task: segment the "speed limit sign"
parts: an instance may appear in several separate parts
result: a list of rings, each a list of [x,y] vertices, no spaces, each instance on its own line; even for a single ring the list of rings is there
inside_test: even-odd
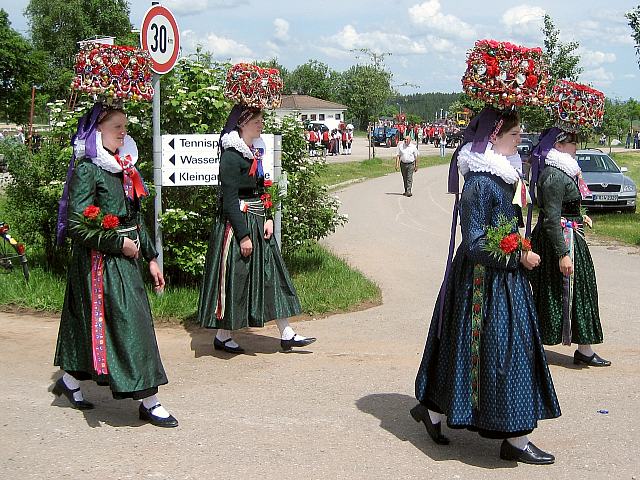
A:
[[[159,5],[155,5],[148,9],[144,17],[141,30],[141,40],[142,48],[150,53],[152,62],[151,69],[158,74],[167,74],[174,66],[178,57],[180,46],[180,41],[178,25],[171,11],[164,7]]]

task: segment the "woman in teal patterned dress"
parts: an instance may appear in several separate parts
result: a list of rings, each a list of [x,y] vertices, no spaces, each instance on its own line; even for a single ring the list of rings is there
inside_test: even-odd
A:
[[[81,120],[79,130],[85,129],[83,139],[73,141],[77,162],[69,183],[68,207],[70,214],[69,231],[74,242],[54,363],[66,372],[55,384],[54,395],[65,395],[76,409],[91,409],[94,405],[84,399],[78,380],[92,379],[101,385],[109,385],[114,399],[131,398],[140,400],[139,418],[161,427],[176,427],[178,423],[157,400],[158,386],[166,384],[167,380],[158,350],[150,308],[139,266],[139,256],[149,262],[149,269],[156,291],[164,289],[164,280],[156,260],[157,255],[140,213],[140,202],[147,192],[135,165],[138,155],[136,144],[127,134],[127,118],[122,110],[107,108],[97,105]],[[87,236],[78,229],[78,216],[96,214],[96,206],[104,214],[116,215],[118,219],[117,236]]]
[[[554,127],[545,132],[534,152],[534,160],[544,167],[537,181],[537,200],[540,211],[538,221],[532,233],[533,248],[541,255],[541,266],[530,274],[531,281],[539,319],[541,337],[544,344],[551,345],[576,343],[578,347],[574,354],[574,363],[592,366],[609,366],[611,362],[602,358],[593,351],[591,345],[602,343],[603,335],[599,315],[597,286],[593,262],[584,235],[583,217],[581,211],[581,198],[586,192],[579,165],[575,159],[577,144],[577,135]]]
[[[449,191],[457,191],[457,165],[465,179],[459,205],[462,239],[435,306],[424,353],[415,384],[416,397],[420,403],[410,411],[414,419],[423,422],[431,438],[438,444],[448,444],[449,440],[442,432],[442,421],[450,428],[466,428],[486,437],[502,439],[500,458],[534,464],[551,464],[555,457],[537,448],[528,438],[540,420],[559,417],[560,410],[539,335],[534,303],[525,273],[538,265],[539,257],[531,251],[517,251],[504,259],[495,257],[485,250],[488,227],[499,225],[504,218],[510,221],[521,218],[520,207],[511,203],[520,178],[509,157],[516,155],[520,136],[519,118],[515,112],[499,112],[487,107],[470,124],[465,135],[465,144],[459,148],[452,162],[451,171],[455,184]]]
[[[218,329],[214,341],[214,349],[233,353],[243,353],[244,349],[233,340],[232,331],[248,327],[262,327],[267,322],[275,319],[281,335],[281,348],[286,351],[313,343],[316,339],[296,334],[286,318],[301,314],[301,306],[276,242],[273,236],[273,221],[268,207],[261,198],[265,191],[265,179],[261,163],[261,155],[264,151],[264,145],[260,138],[263,126],[262,110],[236,104],[233,109],[221,134],[220,142],[223,149],[220,162],[220,213],[213,226],[206,258],[205,271],[199,299],[198,318],[203,327]]]

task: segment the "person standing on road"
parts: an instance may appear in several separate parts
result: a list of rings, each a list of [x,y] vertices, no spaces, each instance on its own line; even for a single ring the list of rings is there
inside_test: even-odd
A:
[[[573,359],[574,364],[598,367],[610,366],[611,362],[602,358],[593,351],[592,345],[603,343],[603,333],[599,315],[597,284],[594,266],[585,237],[584,224],[590,225],[592,220],[581,212],[581,200],[591,193],[582,176],[580,166],[575,159],[578,141],[577,132],[581,125],[597,125],[604,110],[604,95],[588,86],[560,80],[554,89],[554,112],[558,115],[557,126],[545,131],[532,155],[532,192],[537,185],[539,214],[537,223],[531,237],[533,247],[542,257],[541,267],[529,273],[538,314],[542,341],[545,345],[577,344]]]
[[[442,432],[443,421],[451,428],[466,428],[488,438],[501,439],[500,459],[540,465],[554,463],[555,457],[530,443],[528,436],[537,426],[539,420],[559,417],[561,413],[539,334],[534,302],[525,272],[536,267],[541,259],[518,233],[518,224],[521,219],[521,195],[524,185],[508,158],[516,154],[520,138],[519,115],[508,102],[500,111],[487,106],[471,122],[466,130],[463,145],[454,152],[449,171],[449,192],[456,194],[451,241],[445,276],[433,313],[423,356],[415,382],[416,398],[420,403],[409,412],[417,422],[422,422],[433,441],[438,444],[448,444],[449,440]],[[497,103],[509,95],[494,97],[496,91],[514,91],[508,84],[500,85],[494,70],[481,69],[486,59],[511,66],[504,76],[514,78],[525,65],[537,79],[531,91],[524,85],[522,98],[534,97],[537,103],[546,93],[546,73],[539,49],[527,49],[485,40],[478,42],[469,55],[467,72],[463,79],[466,93],[476,94],[486,103]],[[462,241],[452,261],[458,210],[460,214]],[[464,176],[464,186],[460,198],[458,172]]]
[[[272,201],[266,189],[272,184],[263,171],[261,157],[265,146],[260,137],[263,126],[263,109],[279,106],[282,83],[277,70],[264,70],[249,64],[235,64],[228,73],[225,95],[238,103],[233,108],[221,133],[220,142],[222,149],[219,178],[221,191],[219,214],[214,223],[205,262],[205,270],[198,303],[198,319],[203,327],[218,329],[214,339],[214,349],[236,354],[245,352],[233,339],[232,332],[247,327],[263,327],[266,322],[275,319],[280,332],[282,351],[289,351],[294,347],[305,347],[317,340],[296,334],[287,319],[301,313],[301,305],[273,234]],[[260,82],[268,72],[269,91]]]
[[[396,171],[400,168],[403,180],[404,190],[403,196],[412,197],[413,173],[418,171],[418,150],[411,140],[410,136],[406,135],[403,140],[398,146],[395,167]]]

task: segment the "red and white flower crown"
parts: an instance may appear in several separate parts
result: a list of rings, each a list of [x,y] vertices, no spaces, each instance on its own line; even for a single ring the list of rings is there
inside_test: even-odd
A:
[[[108,45],[96,43],[89,43],[84,45],[76,56],[75,71],[76,75],[71,85],[73,89],[99,97],[108,104],[119,103],[125,100],[142,101],[151,101],[154,93],[151,83],[150,57],[147,52],[133,47]]]
[[[556,125],[560,128],[567,131],[577,132],[581,126],[596,127],[601,126],[604,114],[605,98],[603,93],[586,85],[564,80],[558,80],[553,89],[550,107],[556,120]]]
[[[265,69],[252,64],[243,63],[239,63],[232,66],[227,73],[225,90],[224,91],[225,96],[237,103],[261,110],[271,108],[276,108],[280,106],[281,102],[281,92],[283,88],[283,82],[278,69]]]
[[[507,42],[500,42],[493,40],[478,40],[473,49],[469,51],[467,61],[467,69],[462,79],[463,90],[468,95],[485,103],[501,109],[513,106],[532,105],[543,105],[547,103],[548,97],[546,91],[549,80],[549,73],[540,48],[526,48]]]

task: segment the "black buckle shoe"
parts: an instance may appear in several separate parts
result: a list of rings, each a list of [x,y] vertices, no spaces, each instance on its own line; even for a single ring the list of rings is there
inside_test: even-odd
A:
[[[139,407],[139,416],[140,420],[146,421],[150,423],[155,426],[167,428],[172,428],[178,426],[178,422],[176,418],[171,415],[166,418],[156,416],[151,412],[162,405],[158,403],[148,409],[141,403]]]
[[[536,465],[543,465],[554,464],[555,458],[553,455],[543,451],[537,447],[531,442],[529,442],[523,451],[510,444],[507,440],[503,440],[500,451],[500,458],[504,460],[514,461]]]
[[[53,394],[59,397],[63,395],[67,398],[72,405],[73,408],[80,410],[88,410],[94,408],[94,404],[83,399],[79,401],[75,400],[74,393],[80,391],[80,388],[72,390],[73,389],[68,388],[61,377],[56,382],[52,391]]]
[[[214,350],[221,350],[230,353],[240,354],[246,352],[243,348],[239,346],[235,347],[231,347],[225,344],[233,339],[231,338],[224,341],[220,341],[217,337],[214,337]]]
[[[432,422],[427,407],[421,404],[418,404],[410,410],[410,414],[416,422],[423,422],[430,437],[436,444],[443,445],[448,445],[450,442],[449,438],[445,436],[441,433],[441,421],[434,425]]]
[[[605,360],[595,353],[591,356],[587,356],[576,350],[574,353],[574,358],[573,362],[577,365],[581,364],[585,364],[589,366],[601,367],[610,366],[612,361]]]
[[[294,347],[303,347],[311,344],[315,342],[316,338],[312,337],[308,337],[300,340],[295,340],[295,336],[288,340],[281,339],[281,347],[283,351],[290,351]]]

